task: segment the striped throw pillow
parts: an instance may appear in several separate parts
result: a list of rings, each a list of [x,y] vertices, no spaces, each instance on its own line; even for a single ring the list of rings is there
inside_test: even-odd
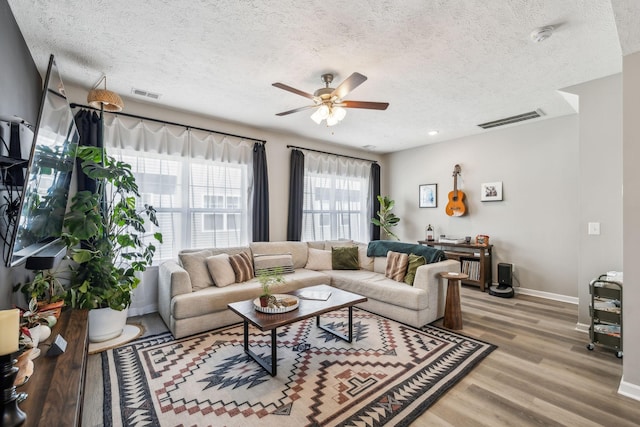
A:
[[[289,254],[258,254],[254,255],[254,266],[256,275],[263,274],[272,274],[279,271],[282,274],[289,274],[294,272],[292,254],[288,253]]]
[[[395,281],[402,282],[406,274],[409,260],[408,254],[390,251],[388,251],[387,256],[385,276]]]
[[[235,279],[236,283],[239,283],[247,281],[253,278],[254,276],[252,261],[248,254],[245,252],[241,252],[238,254],[229,256],[229,261],[234,271],[235,275]]]

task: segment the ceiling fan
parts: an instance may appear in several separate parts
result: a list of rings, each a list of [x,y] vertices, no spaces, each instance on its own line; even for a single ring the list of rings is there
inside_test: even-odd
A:
[[[346,114],[345,108],[354,108],[380,110],[386,110],[389,105],[388,103],[344,100],[342,99],[362,83],[367,80],[367,77],[359,73],[355,72],[346,79],[335,89],[329,86],[333,80],[334,75],[329,73],[323,74],[321,77],[326,86],[317,90],[312,94],[302,91],[281,83],[273,83],[273,86],[313,100],[314,104],[275,114],[278,116],[282,116],[309,109],[316,108],[316,111],[310,116],[318,125],[325,119],[327,126],[332,126],[336,124],[344,118]]]

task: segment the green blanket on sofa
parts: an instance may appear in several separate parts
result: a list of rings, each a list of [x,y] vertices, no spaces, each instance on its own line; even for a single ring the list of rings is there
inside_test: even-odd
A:
[[[371,257],[378,256],[386,256],[388,251],[419,255],[425,257],[427,263],[432,263],[442,261],[446,259],[445,253],[442,250],[431,247],[418,244],[414,244],[395,241],[383,240],[369,242],[367,250],[367,256]]]

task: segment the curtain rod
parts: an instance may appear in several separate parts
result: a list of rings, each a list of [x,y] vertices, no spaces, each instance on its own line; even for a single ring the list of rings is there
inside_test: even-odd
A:
[[[338,154],[324,151],[306,148],[290,145],[285,146],[288,148],[292,148],[309,151],[324,154],[353,159],[367,161],[373,163],[377,163],[377,161],[368,159],[351,156]]]
[[[187,129],[192,129],[212,133],[233,137],[259,142],[264,144],[268,141],[249,137],[207,129],[189,125],[157,119],[142,116],[120,112],[116,112],[104,111],[104,113],[110,113],[143,120],[151,121],[164,124],[173,125],[183,127]],[[72,108],[76,108],[76,107],[89,109],[92,110],[99,111],[101,110],[90,106],[83,105],[75,103],[71,103],[70,106]]]

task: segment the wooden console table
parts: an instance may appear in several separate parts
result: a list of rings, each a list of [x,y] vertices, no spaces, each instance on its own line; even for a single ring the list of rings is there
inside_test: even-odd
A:
[[[470,277],[461,281],[462,283],[477,286],[484,292],[486,287],[490,287],[492,283],[492,263],[491,259],[492,245],[477,245],[473,243],[443,243],[436,241],[419,240],[418,244],[434,247],[441,247],[448,259],[452,259],[460,261],[461,265],[461,272],[466,274]]]
[[[82,413],[88,344],[88,312],[84,310],[65,310],[61,315],[57,323],[52,329],[51,337],[39,345],[42,354],[34,360],[34,371],[32,376],[25,385],[17,388],[17,393],[28,393],[27,399],[18,405],[28,415],[24,426],[80,426],[82,421]],[[58,333],[67,341],[66,352],[57,356],[49,357],[45,354]]]

